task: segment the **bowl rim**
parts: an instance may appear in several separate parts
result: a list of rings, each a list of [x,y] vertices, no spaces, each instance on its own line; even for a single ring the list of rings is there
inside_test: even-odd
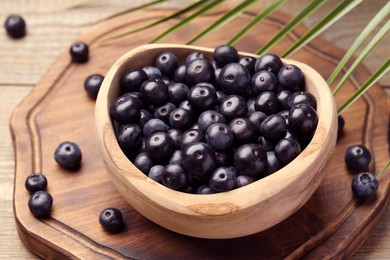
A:
[[[213,48],[176,44],[146,44],[133,49],[123,55],[115,62],[106,75],[99,91],[95,109],[95,124],[100,148],[106,163],[117,172],[109,171],[109,175],[125,186],[129,184],[134,191],[134,196],[143,195],[150,204],[159,207],[161,203],[168,210],[181,215],[204,217],[222,217],[233,214],[238,211],[247,210],[253,210],[260,202],[266,205],[269,198],[278,197],[283,193],[292,189],[291,185],[302,182],[301,190],[306,189],[307,198],[293,206],[290,215],[299,209],[311,196],[317,188],[324,174],[311,173],[306,168],[311,167],[314,172],[322,172],[329,158],[328,154],[333,151],[336,140],[337,128],[336,121],[337,113],[334,99],[330,89],[321,75],[308,65],[291,59],[282,59],[283,63],[296,65],[304,72],[306,84],[306,89],[316,97],[319,117],[317,128],[311,141],[294,160],[276,172],[246,186],[226,192],[205,195],[191,194],[172,190],[154,181],[135,167],[125,155],[117,143],[114,130],[109,113],[109,108],[114,95],[111,86],[123,67],[131,68],[129,60],[141,55],[150,55],[151,50],[155,52],[184,50],[187,52],[198,51],[210,54],[215,49]],[[239,56],[249,56],[257,58],[259,55],[239,51]],[[282,221],[276,218],[275,222]],[[129,190],[129,186],[123,189]],[[207,205],[206,210],[202,206]],[[326,155],[325,161],[322,157]],[[258,191],[254,195],[253,191]],[[133,205],[132,201],[128,201]]]

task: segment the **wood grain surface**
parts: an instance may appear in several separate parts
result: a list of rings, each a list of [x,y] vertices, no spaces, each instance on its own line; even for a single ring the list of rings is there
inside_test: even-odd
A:
[[[31,5],[31,1],[5,1],[0,2],[0,12],[2,18],[16,10],[25,16],[29,25],[29,34],[25,39],[18,41],[12,41],[3,32],[0,36],[0,84],[1,90],[0,94],[1,118],[1,133],[3,142],[1,143],[0,206],[2,210],[0,217],[1,224],[0,233],[0,259],[30,259],[35,257],[30,254],[21,243],[16,231],[12,208],[12,196],[14,173],[14,161],[11,140],[8,129],[9,117],[13,109],[22,98],[27,95],[46,71],[62,49],[67,49],[70,43],[81,33],[105,17],[120,10],[129,5],[129,1],[100,1],[84,7],[72,9],[71,6],[80,3],[81,1],[55,1],[38,0]],[[356,32],[357,28],[362,28],[379,7],[374,4],[365,4],[346,21],[343,27],[339,27],[333,35],[331,31],[327,39],[342,47],[347,48]],[[368,240],[355,255],[355,259],[368,257],[373,258],[389,258],[389,253],[390,227],[388,213],[384,217]],[[291,1],[291,8],[286,7],[286,11],[292,14],[298,10],[300,5],[299,1]],[[381,53],[377,59],[371,59],[369,69],[380,63]],[[386,47],[381,47],[382,53],[386,52]],[[382,84],[387,85],[389,80],[384,80]]]

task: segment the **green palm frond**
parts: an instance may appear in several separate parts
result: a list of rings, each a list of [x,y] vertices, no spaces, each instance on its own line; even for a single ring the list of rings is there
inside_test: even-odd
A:
[[[319,35],[328,28],[340,19],[346,14],[362,2],[364,0],[353,0],[351,1],[341,1],[339,5],[337,6],[330,12],[321,20],[310,30],[291,46],[286,52],[281,55],[282,57],[286,57],[290,55]]]
[[[118,38],[138,32],[152,27],[172,19],[180,16],[196,9],[200,7],[210,1],[216,1],[214,0],[200,0],[182,9],[180,9],[172,14],[168,16],[160,18],[145,25],[142,25],[138,27],[134,28],[131,29],[114,36],[109,37],[104,39],[104,42],[107,41]],[[120,14],[122,15],[133,11],[133,9],[137,10],[141,10],[140,9],[139,7],[136,7],[131,10],[125,11]],[[167,0],[161,0],[164,1],[169,1]]]
[[[233,45],[239,41],[246,33],[262,20],[267,17],[270,13],[280,6],[286,0],[275,0],[266,8],[255,17],[235,35],[226,43],[229,45]]]
[[[388,59],[368,80],[341,106],[338,110],[338,114],[340,114],[343,112],[358,99],[372,86],[384,75],[390,70],[390,59]]]
[[[187,42],[187,44],[191,44],[208,34],[211,33],[234,18],[240,14],[250,6],[258,1],[254,0],[246,0],[228,12],[215,22],[201,32],[197,35]]]
[[[356,51],[368,37],[377,26],[389,15],[390,11],[390,2],[388,2],[366,26],[356,39],[352,45],[348,50],[337,66],[329,77],[327,81],[328,84],[330,85],[335,79],[346,65],[348,61]]]
[[[202,15],[210,10],[214,7],[220,4],[223,0],[215,0],[217,1],[212,1],[204,5],[204,7],[200,9],[196,12],[188,17],[184,19],[177,24],[171,27],[167,30],[159,35],[157,37],[150,41],[150,43],[154,43],[173,32],[177,30],[186,25],[196,18]]]
[[[333,93],[336,94],[342,87],[347,80],[364,59],[371,51],[390,30],[390,21],[387,21],[387,22],[367,45],[365,48],[350,67],[343,77],[338,83],[336,87],[334,88]]]
[[[279,33],[266,43],[263,47],[259,49],[256,53],[260,55],[265,53],[282,39],[295,28],[306,18],[315,11],[322,5],[327,1],[325,0],[313,0],[312,2],[308,4],[305,8],[283,27],[279,32]]]

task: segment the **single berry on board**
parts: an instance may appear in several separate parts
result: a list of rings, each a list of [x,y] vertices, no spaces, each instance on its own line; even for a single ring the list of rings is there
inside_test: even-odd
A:
[[[65,168],[72,169],[79,169],[82,158],[82,153],[79,147],[76,143],[68,141],[66,141],[59,144],[54,153],[54,158],[56,162],[60,165]]]
[[[96,99],[102,83],[104,79],[104,76],[100,74],[92,74],[85,79],[84,84],[84,88],[88,95],[94,99]]]
[[[83,63],[89,60],[89,49],[87,44],[83,42],[79,41],[81,42],[77,42],[72,45],[71,44],[70,53],[71,57],[74,62],[79,63]]]
[[[345,162],[347,166],[349,169],[358,170],[367,170],[371,161],[372,157],[370,152],[365,146],[361,145],[354,145],[349,147],[348,147],[345,153]]]
[[[378,188],[378,182],[376,178],[372,173],[367,172],[363,172],[354,176],[352,180],[352,184],[351,185],[354,196],[358,199],[363,200],[367,200],[374,196],[375,195]]]
[[[104,229],[110,232],[117,232],[121,230],[124,226],[123,218],[122,214],[120,210],[116,208],[106,208],[100,213],[99,218],[99,222]]]
[[[45,190],[47,186],[47,178],[41,173],[37,173],[35,174],[33,173],[26,178],[25,184],[25,188],[31,193],[41,190]]]
[[[48,217],[50,214],[53,202],[53,198],[52,197],[48,192],[41,190],[34,192],[31,196],[28,202],[28,206],[31,212],[35,217],[39,218]]]

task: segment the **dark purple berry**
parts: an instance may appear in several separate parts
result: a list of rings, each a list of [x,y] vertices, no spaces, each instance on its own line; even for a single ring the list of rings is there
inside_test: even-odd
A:
[[[280,69],[282,68],[283,64],[281,60],[277,55],[271,54],[265,54],[261,56],[256,60],[255,66],[254,68],[255,72],[258,72],[262,70],[266,70],[271,72],[276,75],[277,75]]]
[[[219,123],[215,123],[211,125],[210,125],[207,130],[205,135],[207,143],[208,144],[214,149],[217,150],[224,150],[229,148],[232,144],[234,139],[233,138],[233,131],[225,124]]]
[[[141,87],[142,83],[148,79],[148,77],[144,70],[140,69],[133,69],[135,70],[130,70],[125,72],[121,78],[121,87],[122,91],[126,92],[139,91],[140,87]]]
[[[376,178],[372,173],[368,172],[363,172],[354,176],[354,177],[351,184],[352,190],[355,197],[360,200],[367,200],[374,196],[376,193],[379,184]]]
[[[249,56],[245,56],[241,58],[240,57],[239,63],[243,65],[249,72],[251,75],[254,74],[254,67],[256,60],[255,58]]]
[[[177,164],[168,164],[163,168],[162,173],[162,184],[165,186],[174,190],[178,190],[184,187],[187,181],[187,174],[183,167],[181,165]]]
[[[318,116],[314,108],[308,105],[304,104],[299,104],[294,106],[290,109],[288,121],[289,121],[289,125],[293,131],[299,134],[301,134],[306,135],[311,133],[316,129],[318,121]]]
[[[35,217],[40,218],[48,217],[50,214],[53,202],[53,198],[48,192],[41,190],[34,192],[31,196],[28,202],[28,206],[30,210],[30,211]]]
[[[277,88],[278,90],[279,84],[277,78],[272,72],[265,70],[261,70],[251,77],[251,90],[252,94],[256,96],[263,92],[268,91],[276,92]]]
[[[279,101],[277,98],[275,93],[271,91],[265,91],[258,95],[255,99],[255,104],[254,102],[255,110],[263,112],[268,115],[274,114],[278,112],[280,108],[279,105]]]
[[[194,143],[201,142],[205,142],[205,138],[203,133],[200,130],[196,129],[191,129],[184,132],[181,137],[180,144],[180,148],[183,149],[188,145]]]
[[[157,79],[160,79],[162,82],[162,75],[161,71],[157,68],[153,66],[146,66],[141,69],[144,71],[146,75],[148,80],[153,81]]]
[[[200,112],[208,110],[213,108],[215,105],[217,101],[217,97],[215,89],[212,85],[208,83],[203,82],[197,84],[189,90],[187,97],[189,103],[192,109],[193,109]]]
[[[302,89],[304,84],[303,79],[304,81],[304,76],[301,70],[297,66],[290,64],[283,66],[280,70],[277,75],[278,79],[279,82],[282,87],[292,89]]]
[[[104,76],[100,74],[92,74],[85,79],[84,84],[84,88],[88,95],[94,99],[96,99],[102,83],[104,79]]]
[[[151,168],[155,165],[152,159],[149,155],[148,153],[144,152],[140,153],[135,157],[135,158],[133,162],[134,166],[136,166],[139,170],[145,174],[148,174]]]
[[[262,135],[268,139],[274,140],[280,138],[280,137],[286,130],[286,122],[283,116],[279,114],[274,114],[269,116],[261,123],[260,128]]]
[[[20,38],[26,35],[26,24],[23,18],[19,15],[14,14],[9,16],[8,16],[5,21],[4,26],[9,36],[13,38]]]
[[[146,122],[143,128],[143,133],[145,137],[149,137],[152,134],[156,132],[166,132],[169,130],[169,126],[163,121],[161,119],[153,118]]]
[[[179,83],[186,83],[186,65],[182,64],[183,65],[179,65],[177,69],[175,71],[172,79],[173,79],[174,82]]]
[[[172,154],[169,160],[169,163],[172,164],[178,164],[182,165],[183,161],[183,154],[182,150],[175,150]]]
[[[237,50],[232,46],[228,45],[222,45],[215,48],[213,54],[213,58],[216,63],[217,67],[223,68],[226,65],[230,63],[235,63],[239,61],[239,58]]]
[[[170,101],[171,102],[177,106],[182,102],[187,99],[188,94],[189,90],[188,86],[183,83],[174,83],[168,86],[169,99]]]
[[[193,123],[192,113],[189,111],[183,108],[175,108],[170,114],[169,119],[169,123],[171,127],[182,130],[187,130]]]
[[[245,144],[251,142],[255,140],[256,134],[255,128],[252,122],[248,119],[243,117],[239,117],[232,120],[229,124],[229,126],[232,130],[234,137],[234,143],[237,145]]]
[[[246,102],[244,98],[238,95],[229,95],[222,101],[219,107],[220,107],[220,113],[228,120],[230,120],[237,117],[242,117],[246,116],[247,112],[247,106]]]
[[[197,190],[196,189],[196,194],[204,195],[207,194],[213,194],[215,193],[214,190],[212,190],[209,186],[205,184],[206,185],[203,185],[199,186]]]
[[[139,91],[143,101],[144,101],[148,104],[154,105],[157,106],[165,104],[169,99],[168,86],[160,79],[157,79],[153,80],[149,80],[144,82],[141,86]]]
[[[209,126],[215,123],[222,123],[226,124],[226,120],[224,116],[221,114],[213,110],[206,110],[208,111],[204,111],[198,118],[198,124],[199,130],[203,131],[201,132],[206,132]]]
[[[361,145],[354,145],[349,147],[348,147],[345,153],[345,162],[347,166],[349,169],[358,170],[367,170],[372,159],[371,153],[370,152],[365,146]]]
[[[181,130],[177,129],[169,129],[167,132],[167,134],[171,137],[174,142],[175,146],[175,148],[180,148],[180,143],[181,137],[183,133]]]
[[[345,123],[345,121],[342,115],[338,115],[338,124],[337,139],[340,139],[342,137]]]
[[[188,64],[194,60],[199,59],[207,59],[205,55],[203,53],[195,51],[192,52],[186,57],[185,64]]]
[[[140,118],[138,123],[141,128],[143,129],[145,124],[150,120],[154,118],[152,114],[152,112],[151,114],[148,110],[144,109],[141,109],[140,112]]]
[[[290,89],[283,89],[275,94],[279,102],[279,106],[281,110],[289,110],[290,108],[289,104],[288,103],[289,98],[294,92],[294,90]]]
[[[267,168],[264,174],[266,176],[267,176],[277,171],[283,167],[283,165],[276,156],[274,151],[268,151],[267,154]]]
[[[256,179],[253,177],[245,175],[239,175],[238,177],[237,175],[236,182],[236,187],[238,188],[243,187],[249,184],[254,182]]]
[[[215,155],[213,149],[205,143],[199,142],[197,143],[193,143],[186,146],[183,151],[183,164],[186,170],[194,175],[198,176],[207,175],[211,173],[214,169],[216,165]]]
[[[155,165],[149,170],[148,175],[148,177],[155,181],[159,183],[162,183],[162,173],[164,166],[162,165]]]
[[[175,148],[175,146],[174,142],[171,137],[167,134],[163,132],[156,132],[149,136],[146,140],[145,146],[146,150],[146,151],[153,160],[158,161],[162,161],[169,158],[173,152]]]
[[[293,93],[292,93],[288,99],[288,104],[290,108],[291,108],[296,105],[301,104],[305,104],[310,106],[316,109],[316,100],[314,96],[310,93],[305,91],[298,91]]]
[[[81,151],[79,147],[76,143],[67,141],[66,141],[59,144],[54,153],[54,158],[57,163],[63,167],[69,169],[78,169],[80,166],[82,155]]]
[[[99,218],[99,222],[106,231],[113,232],[117,232],[121,230],[124,227],[123,218],[122,214],[120,210],[116,208],[106,208],[100,213]]]
[[[77,42],[73,44],[70,49],[70,53],[72,60],[73,61],[77,63],[83,63],[89,60],[89,49],[87,44],[83,42]]]
[[[42,173],[38,173],[36,174],[32,174],[27,177],[25,183],[25,188],[31,193],[33,193],[40,190],[45,190],[47,186],[47,179]]]
[[[250,82],[251,80],[249,72],[244,66],[239,63],[230,63],[223,67],[220,73],[218,80],[219,85],[224,92],[228,94],[245,95],[250,88]]]
[[[178,66],[178,60],[175,54],[171,52],[162,52],[164,53],[160,53],[156,60],[155,66],[161,71],[162,75],[168,76],[169,77],[173,75]]]
[[[234,155],[234,164],[237,170],[242,174],[250,176],[260,176],[266,170],[267,166],[267,156],[265,150],[261,146],[257,144],[249,143],[250,144],[245,144],[237,148],[237,149]]]
[[[175,110],[176,108],[176,107],[173,103],[167,102],[167,103],[161,106],[157,107],[154,111],[154,117],[160,119],[166,123],[169,123],[170,117],[171,112]]]
[[[130,94],[124,94],[116,99],[112,104],[110,108],[110,114],[111,118],[119,123],[124,124],[139,122],[141,109],[141,104],[138,99],[133,96]]]
[[[118,143],[122,149],[129,150],[136,148],[139,144],[140,139],[142,135],[142,131],[140,127],[136,124],[127,124],[125,125],[121,125],[118,131],[118,138],[117,136]]]
[[[294,139],[288,138],[290,139],[281,139],[276,145],[274,149],[275,154],[277,158],[281,163],[285,165],[292,161],[294,159],[300,154],[301,150],[301,148],[298,141]]]
[[[207,59],[196,59],[187,63],[186,70],[186,82],[190,85],[188,86],[193,86],[197,84],[197,83],[204,82],[212,83],[214,81],[215,77],[214,67],[212,65]]]
[[[236,185],[236,181],[237,171],[234,167],[219,167],[214,170],[210,177],[209,182],[209,186],[213,191],[218,192],[223,192],[228,191],[234,189]]]
[[[251,113],[250,113],[248,117],[248,118],[252,123],[254,126],[255,130],[257,134],[261,134],[261,127],[260,127],[262,123],[267,117],[268,116],[264,113],[260,111],[255,111]]]

